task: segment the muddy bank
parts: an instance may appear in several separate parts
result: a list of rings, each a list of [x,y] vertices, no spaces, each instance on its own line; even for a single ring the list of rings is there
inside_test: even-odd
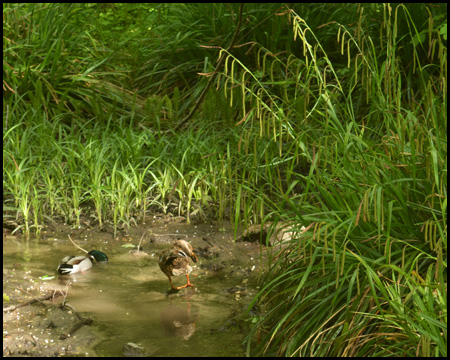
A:
[[[61,306],[66,292],[56,293],[43,283],[33,280],[17,263],[18,269],[3,269],[3,309],[14,308],[9,311],[3,312],[3,356],[28,356],[32,357],[39,356],[95,356],[93,349],[101,340],[101,336],[90,326],[92,319],[83,317],[73,308]],[[32,304],[13,309],[18,305],[44,296],[48,294],[49,300],[36,301]]]
[[[43,234],[39,239],[4,238],[3,288],[9,301],[4,300],[3,308],[44,295],[50,290],[68,292],[65,299],[73,308],[60,307],[64,295],[53,301],[37,302],[4,314],[4,356],[122,356],[131,349],[142,354],[161,356],[237,356],[246,354],[241,342],[247,333],[249,316],[244,314],[256,290],[256,279],[261,269],[260,245],[233,241],[233,230],[229,224],[221,227],[214,223],[187,225],[182,218],[155,217],[145,225],[124,231],[113,237],[111,233],[89,229],[72,230],[63,226]],[[157,264],[158,253],[179,238],[190,241],[199,259],[193,270],[191,280],[195,287],[172,293],[166,276],[160,270]],[[68,232],[79,245],[88,250],[99,249],[107,254],[110,260],[105,266],[96,266],[85,274],[59,277],[54,270],[64,254],[77,254],[77,250],[67,240]],[[143,251],[138,253],[131,245],[137,246],[140,241]],[[186,279],[176,278],[173,282],[181,286]],[[42,279],[47,275],[56,277],[47,281]]]

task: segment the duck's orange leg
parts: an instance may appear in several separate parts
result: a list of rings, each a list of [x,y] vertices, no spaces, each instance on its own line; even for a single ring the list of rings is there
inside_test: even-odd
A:
[[[174,287],[170,276],[169,278],[168,276],[170,284],[172,289],[174,290],[178,290],[180,288]]]
[[[187,284],[183,286],[177,287],[174,286],[172,282],[171,277],[168,277],[169,279],[170,284],[172,289],[174,290],[178,290],[186,287],[194,287],[194,285],[190,283],[189,276],[190,275],[186,275],[187,279]]]
[[[190,283],[189,279],[189,275],[188,274],[186,275],[187,279],[187,285],[186,283],[185,287],[194,287],[194,285]]]
[[[187,287],[194,287],[194,285],[190,283],[189,276],[188,274],[186,275],[187,279],[187,284],[183,286],[181,286],[175,289],[179,289]]]

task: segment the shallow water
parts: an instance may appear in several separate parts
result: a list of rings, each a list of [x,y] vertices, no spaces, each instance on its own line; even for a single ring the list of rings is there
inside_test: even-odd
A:
[[[195,287],[182,289],[174,293],[169,293],[170,286],[166,276],[160,271],[157,261],[159,251],[169,245],[162,243],[145,245],[148,256],[139,258],[130,253],[128,248],[123,248],[121,242],[107,241],[75,241],[82,247],[90,250],[95,248],[106,253],[109,258],[108,262],[95,264],[92,269],[84,273],[60,276],[55,272],[59,261],[65,256],[82,254],[63,238],[65,236],[36,240],[4,240],[3,261],[4,270],[12,269],[13,264],[20,264],[30,277],[37,279],[44,275],[56,275],[53,280],[45,281],[46,286],[52,288],[63,288],[68,281],[72,282],[67,299],[74,308],[85,317],[90,316],[94,321],[92,327],[105,339],[94,348],[98,356],[123,356],[123,346],[130,341],[144,347],[147,355],[158,356],[244,356],[245,352],[242,343],[245,333],[233,321],[235,315],[243,313],[254,292],[247,291],[247,297],[240,297],[225,290],[237,286],[248,286],[248,267],[252,263],[242,264],[234,263],[235,271],[211,272],[204,266],[216,260],[199,259],[190,278]],[[175,286],[185,285],[186,281],[185,277],[173,278]],[[228,252],[235,245],[231,242],[225,246]]]

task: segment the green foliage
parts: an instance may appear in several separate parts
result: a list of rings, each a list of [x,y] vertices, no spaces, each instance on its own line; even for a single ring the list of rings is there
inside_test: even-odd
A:
[[[83,122],[90,117],[95,117],[99,121],[106,121],[109,112],[125,115],[140,111],[140,100],[130,91],[123,88],[121,83],[125,76],[124,72],[107,66],[116,54],[104,48],[91,34],[92,26],[89,22],[92,10],[83,4],[4,4],[4,63],[3,74],[5,90],[4,107],[8,106],[11,114],[18,111],[32,118],[49,119],[56,117],[65,117],[67,122],[77,114]]]
[[[149,209],[171,212],[187,217],[188,222],[191,215],[216,217],[218,211],[224,218],[224,208],[231,205],[233,189],[226,179],[233,164],[231,154],[221,153],[229,136],[225,131],[218,131],[214,122],[188,134],[157,136],[150,131],[138,132],[128,127],[116,128],[115,132],[106,131],[102,124],[97,124],[93,127],[85,126],[70,128],[61,121],[46,122],[31,128],[26,128],[23,123],[14,126],[4,134],[4,191],[11,196],[4,200],[6,204],[13,203],[18,209],[16,217],[23,221],[26,234],[34,227],[38,230],[42,227],[44,214],[51,214],[54,219],[60,217],[66,222],[79,226],[81,216],[93,216],[101,227],[107,222],[112,222],[115,229],[122,224],[131,225],[144,220]],[[239,172],[238,167],[232,171]]]
[[[274,356],[286,355],[343,356],[356,353],[360,356],[375,356],[392,352],[400,356],[431,355],[446,355],[446,261],[446,155],[446,121],[445,92],[446,75],[441,64],[446,62],[446,49],[439,33],[431,30],[432,44],[441,49],[437,58],[423,58],[417,47],[411,48],[413,63],[401,61],[396,52],[406,37],[398,38],[397,24],[401,18],[408,22],[411,29],[417,29],[408,9],[401,4],[394,9],[386,5],[383,9],[382,51],[376,50],[371,36],[361,26],[353,36],[344,25],[335,24],[340,50],[348,69],[335,67],[324,47],[306,21],[293,11],[289,13],[295,38],[302,42],[303,52],[301,59],[294,55],[283,59],[264,48],[259,49],[261,60],[258,71],[252,71],[236,56],[228,53],[223,75],[218,79],[231,103],[238,102],[245,116],[242,121],[247,133],[246,149],[259,149],[251,152],[257,165],[267,167],[262,183],[270,185],[247,197],[239,193],[241,208],[253,207],[256,194],[270,210],[267,220],[276,216],[294,226],[298,233],[284,248],[274,250],[270,257],[273,263],[263,281],[264,286],[254,301],[261,306],[257,324],[247,339],[249,354],[253,337],[258,339],[251,354]],[[310,166],[306,174],[297,167],[303,157]],[[416,296],[418,286],[427,299],[423,301]],[[300,235],[301,225],[309,225],[310,231]],[[418,82],[409,80],[415,72]],[[365,334],[365,341],[360,341],[361,334]]]
[[[4,58],[3,133],[4,220],[14,219],[26,233],[41,231],[48,216],[78,226],[83,218],[94,219],[100,227],[110,224],[115,228],[143,223],[150,212],[158,211],[184,216],[233,220],[235,227],[272,221],[291,227],[293,236],[269,252],[269,265],[261,280],[261,288],[254,300],[253,328],[246,340],[249,355],[366,356],[446,356],[447,339],[447,189],[447,91],[446,4],[424,4],[245,4],[243,24],[235,47],[225,52],[235,29],[239,4],[29,4],[4,4],[3,41]],[[191,124],[181,132],[171,130],[196,101],[221,55],[226,59]]]

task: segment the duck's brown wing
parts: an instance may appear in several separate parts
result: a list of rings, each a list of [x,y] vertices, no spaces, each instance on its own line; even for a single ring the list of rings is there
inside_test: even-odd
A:
[[[189,259],[184,253],[180,253],[177,249],[173,249],[173,250],[164,255],[162,261],[160,261],[160,266],[164,273],[163,267],[169,271],[171,276],[176,276],[185,275],[189,273],[193,269],[189,265]]]
[[[173,252],[173,250],[165,250],[160,254],[159,261],[159,265],[161,270],[168,276],[173,276],[173,272],[172,272],[175,266],[177,266],[178,260],[180,257],[177,252]]]

